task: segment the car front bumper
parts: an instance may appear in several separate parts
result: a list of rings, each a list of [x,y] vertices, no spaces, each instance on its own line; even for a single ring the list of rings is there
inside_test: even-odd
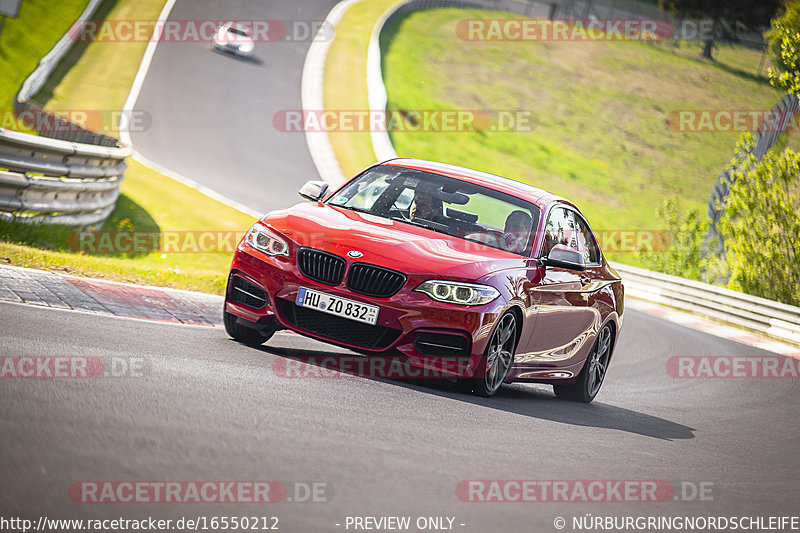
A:
[[[368,354],[399,356],[406,358],[411,365],[454,376],[473,377],[479,366],[495,321],[505,309],[502,297],[483,306],[464,306],[436,302],[424,294],[413,291],[416,280],[410,279],[398,293],[389,298],[372,298],[348,290],[343,282],[337,287],[322,284],[307,278],[301,274],[293,258],[268,256],[241,243],[234,256],[230,273],[225,308],[227,312],[264,328],[287,329],[312,338]],[[380,307],[377,325],[373,326],[295,305],[299,287],[305,287],[355,301]],[[258,309],[231,295],[231,279],[236,275],[266,292],[266,304]]]

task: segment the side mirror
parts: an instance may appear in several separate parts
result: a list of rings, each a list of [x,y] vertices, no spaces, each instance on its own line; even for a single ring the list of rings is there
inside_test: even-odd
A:
[[[329,183],[322,181],[308,181],[299,189],[299,194],[302,198],[313,201],[319,201],[324,197],[329,188]]]
[[[579,252],[564,245],[559,244],[553,247],[544,263],[545,267],[554,267],[580,271],[584,271],[586,269],[584,256]]]

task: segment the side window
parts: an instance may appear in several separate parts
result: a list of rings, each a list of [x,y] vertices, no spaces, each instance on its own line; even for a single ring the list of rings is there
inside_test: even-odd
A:
[[[585,262],[588,264],[600,262],[600,255],[598,246],[595,238],[585,221],[579,216],[572,213],[575,221],[578,250],[583,254]]]
[[[544,242],[542,253],[542,257],[546,257],[556,244],[561,244],[570,246],[570,242],[573,232],[573,223],[571,213],[563,208],[553,208],[550,213],[545,229]]]
[[[564,245],[582,253],[587,264],[600,262],[600,252],[595,238],[585,221],[571,210],[557,207],[551,210],[545,229],[544,242],[542,257],[546,257],[555,244]]]

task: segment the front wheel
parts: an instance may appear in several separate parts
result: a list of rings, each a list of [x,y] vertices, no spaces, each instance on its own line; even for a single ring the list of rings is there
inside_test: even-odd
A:
[[[607,324],[601,331],[575,383],[568,385],[552,385],[556,396],[560,398],[586,403],[590,403],[598,393],[605,377],[612,350],[613,336],[611,324]]]
[[[509,311],[502,317],[495,328],[477,372],[478,377],[460,382],[461,390],[471,389],[479,396],[488,397],[493,396],[504,382],[513,363],[514,353],[516,347],[517,333],[517,321],[515,315]]]
[[[223,311],[223,317],[224,327],[229,336],[242,343],[252,346],[259,346],[271,338],[275,330],[268,330],[264,332],[238,323],[236,315]]]

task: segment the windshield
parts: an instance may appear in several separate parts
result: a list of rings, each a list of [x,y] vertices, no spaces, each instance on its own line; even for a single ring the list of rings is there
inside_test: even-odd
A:
[[[539,215],[539,209],[529,202],[491,189],[431,173],[388,165],[382,165],[368,170],[328,200],[329,204],[359,211],[428,229],[524,256],[530,255]]]
[[[244,28],[234,27],[230,27],[228,30],[229,33],[237,35],[246,37],[250,35],[248,30]]]

